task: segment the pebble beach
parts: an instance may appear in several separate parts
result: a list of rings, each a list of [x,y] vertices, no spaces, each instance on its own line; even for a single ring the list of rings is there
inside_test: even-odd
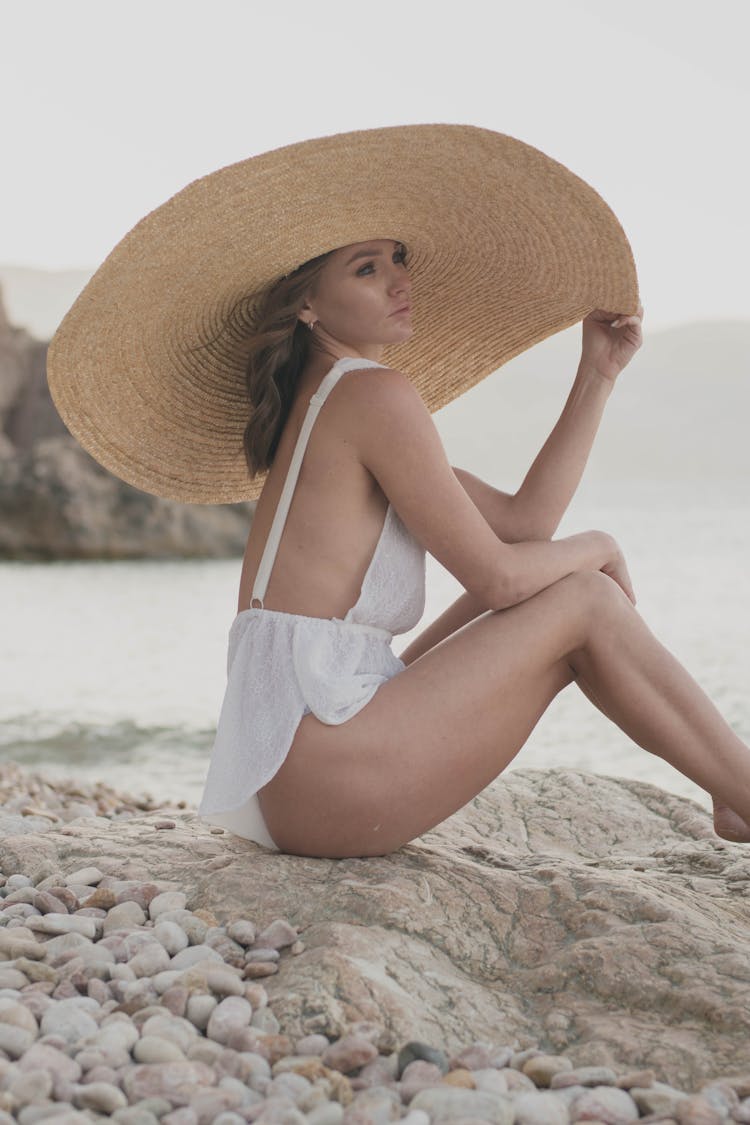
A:
[[[477,1039],[452,1052],[438,1042],[409,1041],[384,1051],[385,1029],[374,1021],[353,1022],[342,1035],[289,1036],[274,1013],[263,982],[305,949],[304,938],[286,918],[263,920],[246,915],[221,924],[208,909],[190,909],[186,893],[149,881],[119,878],[94,866],[50,873],[35,883],[24,871],[0,871],[0,1123],[117,1121],[129,1125],[231,1125],[256,1121],[273,1125],[380,1125],[399,1120],[415,1125],[451,1120],[459,1125],[558,1125],[581,1121],[614,1125],[635,1121],[704,1125],[750,1121],[750,1067],[716,1077],[697,1090],[677,1090],[651,1068],[619,1073],[607,1066],[576,1066],[563,1054],[549,1054],[540,1042]],[[180,808],[114,790],[106,785],[53,780],[8,762],[0,767],[0,832],[3,837],[66,829],[87,816],[111,820],[156,812],[155,829],[168,833],[174,826],[169,814]]]

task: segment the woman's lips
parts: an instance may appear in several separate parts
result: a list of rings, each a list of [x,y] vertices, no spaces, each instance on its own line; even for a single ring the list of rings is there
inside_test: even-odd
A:
[[[391,315],[396,315],[402,313],[410,312],[410,305],[406,305],[394,311]]]

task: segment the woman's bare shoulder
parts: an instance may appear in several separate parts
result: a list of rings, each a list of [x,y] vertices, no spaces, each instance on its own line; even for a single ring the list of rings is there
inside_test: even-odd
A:
[[[340,380],[339,385],[343,392],[340,399],[348,405],[362,408],[365,404],[375,405],[380,402],[385,410],[396,407],[407,399],[412,399],[417,406],[420,402],[424,410],[428,412],[416,388],[407,374],[399,369],[386,366],[353,368],[346,373],[346,377]]]
[[[373,475],[408,530],[466,589],[490,605],[494,604],[499,578],[507,562],[508,546],[502,543],[461,484],[451,466],[429,409],[408,375],[399,369],[385,367],[362,370],[362,378],[352,379],[348,404],[348,433],[361,464]]]

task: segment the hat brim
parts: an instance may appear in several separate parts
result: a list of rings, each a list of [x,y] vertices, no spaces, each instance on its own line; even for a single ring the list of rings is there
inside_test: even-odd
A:
[[[257,498],[267,474],[249,478],[241,439],[250,413],[245,387],[245,364],[256,295],[302,262],[340,246],[377,238],[401,239],[409,249],[413,334],[408,341],[384,348],[382,362],[406,372],[431,411],[438,410],[530,346],[573,324],[597,307],[635,314],[639,302],[634,257],[620,222],[597,192],[563,165],[518,139],[483,128],[457,124],[420,124],[354,131],[299,142],[235,163],[194,181],[144,217],[111,251],[63,318],[48,348],[47,370],[50,393],[67,428],[99,463],[128,483],[157,496],[198,503],[229,503]]]

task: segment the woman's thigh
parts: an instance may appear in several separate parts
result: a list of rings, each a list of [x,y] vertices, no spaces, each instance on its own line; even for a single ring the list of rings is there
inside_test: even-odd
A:
[[[482,615],[436,645],[384,684],[361,711],[341,725],[327,725],[310,713],[301,720],[287,758],[275,776],[257,795],[270,832],[281,849],[296,854],[336,857],[386,854],[438,824],[475,797],[516,755],[553,698],[576,677],[566,657],[584,644],[592,617],[624,594],[608,576],[588,570],[570,575],[516,606]]]

